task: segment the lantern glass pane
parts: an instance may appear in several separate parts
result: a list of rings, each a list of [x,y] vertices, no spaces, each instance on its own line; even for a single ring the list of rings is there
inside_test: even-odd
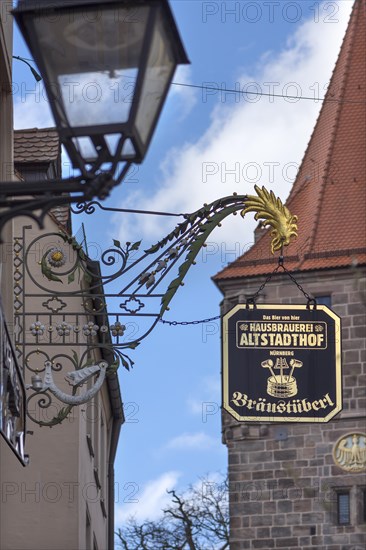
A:
[[[122,157],[125,158],[132,158],[136,155],[136,151],[132,142],[129,138],[127,138],[123,146],[122,151]]]
[[[156,25],[154,31],[151,47],[149,54],[147,67],[143,82],[141,96],[139,100],[139,105],[136,117],[136,127],[144,145],[149,138],[154,125],[155,117],[160,111],[163,102],[165,98],[166,89],[170,83],[175,67],[175,60],[167,37],[159,14],[158,20]]]
[[[85,136],[78,138],[73,138],[74,145],[84,159],[90,161],[96,160],[98,155],[94,145],[90,137]]]
[[[121,138],[122,137],[120,133],[117,133],[113,134],[105,134],[104,138],[107,144],[110,153],[113,157],[115,155]]]
[[[78,9],[63,11],[51,18],[50,14],[33,18],[34,31],[38,38],[44,64],[53,93],[56,98],[55,106],[59,113],[61,125],[74,127],[91,126],[127,122],[130,112],[139,68],[144,36],[150,7],[136,7],[132,9],[114,7],[107,9]]]

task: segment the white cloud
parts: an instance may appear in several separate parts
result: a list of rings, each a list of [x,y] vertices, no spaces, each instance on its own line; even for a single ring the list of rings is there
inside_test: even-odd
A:
[[[25,83],[22,83],[17,93],[14,98],[14,129],[39,128],[51,127],[54,126],[54,121],[49,106],[48,100],[45,99],[46,95],[42,82],[34,84],[34,86],[26,88]]]
[[[197,433],[185,433],[175,437],[170,440],[164,447],[165,450],[209,450],[218,445],[218,440],[202,432]]]
[[[188,397],[187,402],[188,410],[193,414],[197,414],[202,415],[203,405],[203,400],[200,399],[195,397]]]
[[[286,199],[312,132],[321,103],[305,100],[294,101],[277,98],[242,96],[239,103],[226,104],[221,102],[218,93],[203,98],[212,103],[211,121],[203,135],[194,143],[184,143],[167,151],[157,176],[161,182],[157,191],[150,196],[146,189],[135,193],[126,201],[124,197],[124,206],[153,210],[164,210],[172,212],[192,212],[203,204],[236,191],[243,194],[252,192],[255,183],[271,188],[282,198]],[[257,65],[257,72],[236,75],[242,89],[249,82],[257,82],[260,90],[297,96],[324,97],[346,28],[353,2],[339,2],[338,24],[330,24],[321,20],[316,24],[311,20],[304,22],[289,39],[284,50],[278,53],[265,52]],[[175,223],[170,219],[157,221],[152,217],[131,217],[119,219],[117,233],[133,238],[141,235],[149,241],[157,239]],[[245,221],[238,217],[225,221],[221,230],[215,236],[229,243],[239,238],[242,242],[250,242],[254,225],[253,217],[249,216]],[[227,82],[227,88],[233,88],[235,83]]]
[[[156,176],[160,183],[157,191],[151,195],[146,189],[136,190],[127,197],[123,193],[123,207],[181,212],[192,212],[205,203],[234,192],[252,193],[255,183],[272,188],[284,200],[287,196],[314,126],[321,104],[305,100],[293,102],[283,99],[240,95],[240,103],[221,103],[220,93],[203,95],[190,88],[173,86],[170,93],[177,98],[178,117],[186,117],[199,99],[212,105],[211,118],[206,131],[194,142],[186,142],[167,151]],[[284,93],[288,95],[323,96],[336,61],[352,7],[354,1],[340,1],[337,15],[338,23],[330,23],[323,19],[316,23],[311,19],[300,25],[281,52],[264,52],[257,64],[257,70],[250,72],[239,71],[235,80],[245,90],[249,82],[258,83],[249,90],[260,89],[265,92]],[[54,124],[43,89],[43,83],[34,85],[35,94],[21,86],[14,100],[15,128],[46,127]],[[143,238],[149,242],[157,240],[174,226],[175,219],[159,219],[159,224],[153,216],[115,216],[112,220],[116,228],[111,232],[123,241],[127,234],[129,240]],[[254,224],[253,216],[248,216],[244,221],[239,216],[225,220],[222,230],[215,232],[214,239],[219,239],[231,249],[236,241],[251,243]],[[181,66],[173,80],[178,82],[191,83],[191,68]],[[235,82],[226,82],[226,88],[235,88]]]
[[[158,519],[163,515],[162,512],[171,502],[171,496],[166,492],[175,488],[181,475],[178,471],[170,471],[163,474],[156,479],[150,481],[139,491],[133,497],[137,502],[127,503],[125,499],[124,504],[117,504],[115,510],[115,524],[117,528],[123,525],[128,518],[132,516],[139,522]],[[224,482],[225,475],[219,472],[210,472],[201,479],[196,480],[193,485],[194,489],[204,492],[215,490],[215,486],[220,485]],[[127,490],[131,490],[128,486]]]
[[[190,413],[201,416],[203,421],[207,422],[209,417],[220,413],[221,391],[221,384],[220,379],[215,373],[215,375],[203,377],[198,385],[187,399],[187,406]]]
[[[199,479],[193,484],[193,488],[202,494],[208,494],[210,491],[213,492],[215,491],[215,488],[221,487],[224,482],[226,477],[226,473],[218,472],[209,472],[204,476]],[[227,496],[228,498],[228,493]]]
[[[134,516],[136,520],[140,522],[146,520],[154,520],[158,518],[162,515],[162,510],[167,506],[171,499],[170,495],[167,492],[175,487],[181,474],[175,471],[170,471],[163,474],[156,479],[150,481],[134,495],[135,502],[125,503],[116,505],[115,514],[115,523],[117,527],[123,524],[129,516]]]
[[[175,97],[179,99],[179,103],[177,109],[179,108],[179,114],[176,121],[180,122],[187,117],[197,103],[198,97],[198,90],[185,85],[192,84],[191,77],[192,70],[190,66],[186,65],[179,65],[173,79],[173,83],[170,90],[171,97]]]

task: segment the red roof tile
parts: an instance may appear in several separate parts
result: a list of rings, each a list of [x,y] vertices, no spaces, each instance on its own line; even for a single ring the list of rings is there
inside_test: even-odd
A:
[[[54,128],[46,128],[42,129],[34,128],[33,129],[15,130],[14,133],[14,161],[16,164],[33,163],[49,163],[57,160],[60,154],[60,145],[58,133]]]
[[[53,128],[42,128],[44,129],[32,128],[34,129],[14,130],[14,162],[16,166],[47,164],[53,162],[57,163],[57,172],[61,175],[61,149],[59,137],[57,131]],[[49,213],[62,228],[70,229],[70,209],[68,205],[57,206],[52,208]]]
[[[295,182],[286,203],[291,213],[298,215],[298,240],[286,250],[286,267],[291,270],[300,271],[339,267],[366,263],[366,187],[365,183],[366,165],[366,3],[361,0],[356,0],[349,24],[325,99]],[[270,254],[270,232],[266,231],[250,250],[215,276],[215,281],[246,276],[264,275],[273,270],[278,260]],[[333,98],[334,90],[338,91],[339,102],[327,101]]]

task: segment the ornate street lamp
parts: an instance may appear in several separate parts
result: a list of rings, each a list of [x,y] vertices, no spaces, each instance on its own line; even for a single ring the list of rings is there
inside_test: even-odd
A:
[[[85,162],[97,168],[106,163],[125,161],[141,162],[147,150],[177,64],[188,62],[167,0],[103,0],[91,0],[55,1],[45,4],[23,0],[13,13],[31,52],[42,74],[58,130],[74,166],[83,171]]]
[[[1,214],[0,229],[5,222],[16,215],[27,214],[41,225],[45,214],[54,205],[90,200],[95,197],[104,199],[113,187],[122,181],[132,163],[141,163],[147,151],[177,65],[189,63],[167,0],[55,0],[49,3],[32,0],[20,0],[13,14],[42,76],[57,129],[74,167],[80,171],[80,176],[56,182],[17,183],[19,182],[0,183],[0,204]],[[29,195],[36,197],[30,201]],[[34,214],[37,209],[42,213]]]
[[[121,182],[132,162],[140,164],[145,156],[166,97],[176,66],[188,60],[167,0],[54,0],[50,3],[30,0],[20,0],[13,14],[42,76],[61,142],[65,146],[74,167],[81,175],[66,180],[25,182],[0,182],[0,232],[7,221],[18,215],[28,215],[42,227],[45,215],[55,205],[85,202],[97,197],[103,199],[115,185]],[[24,466],[28,461],[24,451],[26,402],[24,383],[9,336],[0,303],[1,360],[0,371],[0,432]],[[107,364],[103,361],[98,365],[89,366],[70,374],[69,381],[75,390],[93,375],[98,374],[98,381],[82,395],[68,395],[55,386],[52,376],[52,364],[48,361],[44,381],[37,372],[32,375],[30,388],[43,399],[45,392],[50,392],[70,408],[88,400],[99,390],[104,380]],[[16,57],[29,65],[36,80],[42,79],[26,60]]]

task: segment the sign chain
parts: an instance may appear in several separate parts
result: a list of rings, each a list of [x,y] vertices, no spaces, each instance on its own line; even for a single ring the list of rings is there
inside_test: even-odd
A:
[[[304,289],[291,273],[284,265],[284,258],[282,254],[279,257],[278,266],[273,270],[262,284],[254,295],[246,300],[246,307],[248,310],[251,304],[256,309],[256,301],[259,295],[264,288],[270,281],[275,274],[277,273],[281,267],[285,273],[298,288],[300,290],[307,300],[307,308],[310,309],[311,303],[315,310],[317,305],[316,299],[311,297]]]
[[[169,321],[161,319],[160,320],[161,323],[171,325],[169,326],[186,325],[195,325],[205,323],[216,320],[220,319],[222,317],[219,315],[217,316],[200,320],[188,321],[184,321],[180,322],[176,321]]]
[[[246,307],[248,310],[250,305],[253,305],[254,308],[256,308],[256,300],[261,292],[267,284],[278,271],[281,266],[284,267],[281,263],[280,264],[282,256],[280,256],[279,264],[266,279],[262,284],[254,295],[246,300]]]
[[[295,278],[286,268],[283,264],[281,264],[277,267],[281,267],[284,271],[303,294],[307,300],[307,305],[308,309],[310,309],[310,305],[313,304],[315,310],[317,305],[316,299],[311,297],[303,288],[298,282]]]
[[[270,273],[254,295],[246,299],[246,307],[248,310],[251,304],[256,309],[256,301],[259,295],[264,288],[270,281],[275,274],[277,273],[281,267],[285,273],[298,288],[302,293],[307,300],[307,306],[308,310],[312,304],[315,310],[317,305],[316,299],[311,297],[304,289],[291,273],[284,265],[284,258],[282,254],[279,257],[278,266]],[[220,319],[222,317],[219,315],[217,316],[200,320],[186,321],[170,321],[159,319],[160,322],[171,326],[184,325],[182,326],[190,325],[194,325],[201,324],[209,322]]]

